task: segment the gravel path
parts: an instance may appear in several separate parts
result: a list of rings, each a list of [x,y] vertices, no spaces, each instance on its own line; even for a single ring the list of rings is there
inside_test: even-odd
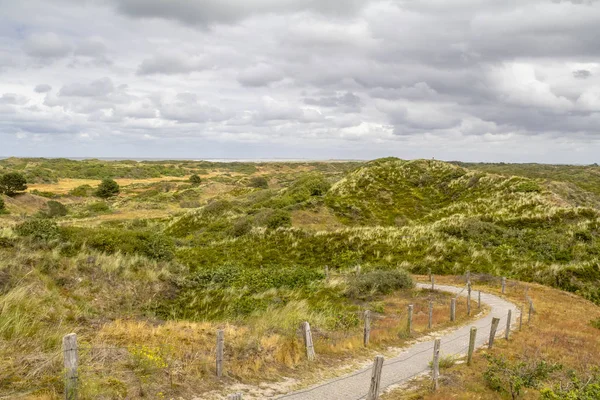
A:
[[[481,302],[492,308],[489,314],[451,332],[441,335],[441,356],[448,355],[465,355],[468,347],[470,327],[474,326],[478,328],[476,342],[476,348],[482,347],[488,342],[491,323],[493,317],[499,317],[500,319],[496,340],[503,340],[503,333],[505,329],[508,310],[513,309],[512,316],[513,325],[518,320],[519,312],[517,306],[497,296],[481,292]],[[302,400],[359,400],[365,398],[370,384],[371,368],[370,366],[350,374],[324,382],[310,388],[277,397],[277,399]],[[429,366],[433,353],[433,339],[412,345],[394,358],[385,359],[382,373],[381,386],[382,390],[393,385],[404,383],[413,377],[429,370]],[[465,296],[467,291],[460,287],[441,285],[436,285],[436,289]],[[477,308],[477,291],[472,291],[472,303],[476,311]],[[430,288],[429,284],[418,284],[417,287]]]

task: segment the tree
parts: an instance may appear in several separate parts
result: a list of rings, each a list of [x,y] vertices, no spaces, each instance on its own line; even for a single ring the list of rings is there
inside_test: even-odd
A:
[[[117,182],[112,179],[104,179],[97,188],[96,192],[96,196],[105,199],[118,195],[120,192],[120,187]]]
[[[27,182],[25,178],[22,174],[15,172],[9,173],[0,176],[0,193],[3,193],[9,196],[12,196],[18,192],[23,191],[27,189]]]
[[[201,184],[202,180],[196,173],[189,178],[189,182],[194,185],[198,185]]]
[[[0,214],[2,214],[6,211],[5,207],[5,203],[3,198],[1,196],[0,198]]]

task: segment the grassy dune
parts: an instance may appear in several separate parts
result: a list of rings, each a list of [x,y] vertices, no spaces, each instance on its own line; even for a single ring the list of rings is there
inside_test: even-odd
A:
[[[314,380],[329,367],[371,354],[360,347],[361,315],[366,308],[377,311],[381,330],[374,344],[375,350],[402,344],[402,312],[411,301],[420,311],[428,299],[411,289],[410,273],[462,274],[467,270],[553,286],[599,304],[600,300],[600,217],[593,169],[523,166],[459,165],[430,160],[407,161],[391,158],[362,163],[213,163],[199,161],[127,162],[14,159],[0,160],[0,172],[15,171],[24,173],[31,183],[27,193],[4,198],[7,212],[0,215],[0,368],[10,372],[0,377],[0,392],[29,394],[31,398],[56,398],[61,391],[60,362],[56,352],[63,334],[76,330],[89,350],[85,355],[94,369],[85,372],[84,398],[135,398],[143,396],[185,396],[222,387],[213,377],[211,354],[217,327],[226,328],[231,354],[238,358],[224,383],[255,383],[260,379],[274,381],[286,376]],[[320,368],[313,370],[306,368],[297,326],[308,319],[319,337]],[[121,185],[121,194],[106,201],[94,197],[94,186],[104,177],[114,177]],[[65,216],[49,217],[47,201],[63,202],[69,212]],[[422,314],[416,314],[417,334],[422,334]],[[202,182],[192,184],[187,177],[197,173]],[[584,185],[576,183],[589,173]]]

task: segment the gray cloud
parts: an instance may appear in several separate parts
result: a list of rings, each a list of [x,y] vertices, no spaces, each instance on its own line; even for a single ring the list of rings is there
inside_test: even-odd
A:
[[[600,110],[600,2],[521,0],[394,1],[386,0],[249,0],[242,2],[235,0],[111,0],[107,2],[62,0],[60,8],[41,0],[26,0],[2,4],[5,35],[0,38],[0,120],[3,148],[19,150],[21,132],[38,141],[60,137],[74,150],[89,142],[93,151],[117,152],[117,143],[135,151],[161,153],[183,139],[204,149],[210,142],[225,155],[230,148],[249,149],[252,142],[271,155],[289,154],[369,157],[394,152],[401,156],[472,157],[484,153],[493,158],[489,145],[502,157],[547,160],[555,155],[538,149],[571,149],[561,160],[586,158],[572,155],[579,149],[595,160],[589,143],[599,137]],[[12,37],[13,27],[28,27],[24,38]],[[45,95],[28,97],[32,89]],[[34,18],[31,8],[46,18]]]
[[[262,63],[245,69],[240,72],[237,78],[238,82],[244,86],[253,87],[267,86],[268,84],[282,80],[284,76],[280,71],[269,65]]]
[[[165,2],[161,0],[113,0],[118,10],[124,14],[133,17],[170,19],[180,21],[186,24],[194,25],[207,26],[217,23],[223,23],[230,24],[256,14],[281,13],[289,13],[301,11],[313,11],[330,15],[347,15],[355,12],[367,3],[367,0],[246,0],[242,2],[235,0],[198,0],[194,1],[176,0]]]
[[[327,96],[319,98],[305,98],[304,100],[305,104],[323,107],[339,108],[340,112],[355,113],[359,113],[363,104],[361,98],[352,92],[345,92],[345,93],[332,96]]]
[[[34,57],[49,59],[61,58],[66,56],[70,53],[72,49],[69,43],[55,33],[51,32],[46,33],[39,33],[33,34],[27,38],[23,46],[26,53]]]
[[[185,74],[205,68],[204,61],[199,57],[187,55],[183,53],[171,52],[163,52],[165,53],[155,54],[153,57],[143,60],[139,66],[137,72],[138,75],[149,75],[162,74],[166,75]]]
[[[590,77],[591,76],[591,72],[587,70],[582,69],[580,70],[573,71],[573,76],[578,79],[586,79]]]
[[[46,84],[39,84],[35,86],[34,91],[37,93],[44,93],[48,92],[52,90],[52,88],[50,85]]]
[[[75,83],[66,85],[61,88],[59,92],[59,96],[74,97],[103,97],[115,91],[115,87],[111,79],[107,77],[87,83]]]

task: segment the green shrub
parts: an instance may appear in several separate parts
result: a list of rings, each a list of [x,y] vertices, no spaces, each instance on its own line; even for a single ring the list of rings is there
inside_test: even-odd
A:
[[[104,179],[100,184],[97,189],[95,195],[98,197],[106,199],[116,196],[120,193],[120,187],[117,182],[112,179]]]
[[[557,364],[548,364],[545,360],[527,359],[520,361],[511,362],[501,357],[496,357],[490,354],[485,355],[489,365],[483,375],[488,387],[495,391],[508,393],[514,399],[519,399],[523,388],[538,388],[540,384],[547,380],[552,373],[562,368]]]
[[[248,186],[251,187],[256,188],[267,189],[269,185],[268,186],[268,182],[266,178],[261,176],[256,176],[258,177],[252,177],[249,181]]]
[[[51,200],[46,203],[47,208],[46,215],[49,217],[59,217],[66,216],[68,212],[67,207],[61,203],[57,201],[56,201]]]
[[[291,226],[291,217],[289,212],[282,210],[264,209],[257,213],[255,217],[255,223],[259,226],[263,226],[268,228],[275,229],[281,227],[287,227]]]
[[[252,222],[250,218],[246,217],[242,217],[242,218],[237,219],[234,223],[230,231],[231,235],[235,237],[243,236],[244,235],[250,232],[252,228]]]
[[[572,372],[570,374],[571,382],[566,384],[562,383],[554,388],[553,389],[547,388],[541,390],[541,399],[546,400],[596,400],[600,399],[600,376],[597,374],[585,379],[581,379]]]
[[[77,187],[73,189],[69,192],[69,195],[79,197],[87,197],[91,196],[94,192],[94,189],[89,185],[88,184],[84,184]]]
[[[41,218],[33,218],[25,221],[15,227],[14,230],[19,236],[30,237],[39,240],[51,240],[59,237],[59,229],[56,223],[52,220]]]
[[[26,182],[27,184],[26,178],[20,173],[15,172],[11,172],[0,176],[0,194],[5,194],[11,196],[18,192],[25,191],[27,188]]]
[[[190,176],[189,181],[192,185],[196,185],[196,186],[201,184],[202,180],[197,174],[195,174]]]
[[[595,319],[590,321],[591,326],[596,327],[594,328],[600,329],[600,318]]]
[[[88,211],[96,213],[102,213],[109,212],[110,208],[108,204],[104,202],[96,202],[87,205],[86,208]]]
[[[232,206],[230,202],[226,200],[213,200],[206,205],[203,209],[203,214],[208,216],[215,217],[223,214],[230,209]]]
[[[1,196],[0,199],[0,214],[1,214],[6,212],[5,203],[4,199]]]
[[[388,294],[395,290],[412,288],[414,285],[413,281],[409,273],[401,268],[394,270],[377,270],[364,273],[349,279],[347,291],[347,295],[352,298],[365,298],[380,294]]]
[[[30,193],[41,197],[49,198],[53,198],[60,197],[55,193],[47,191],[40,191],[36,189],[35,189],[30,192]]]

